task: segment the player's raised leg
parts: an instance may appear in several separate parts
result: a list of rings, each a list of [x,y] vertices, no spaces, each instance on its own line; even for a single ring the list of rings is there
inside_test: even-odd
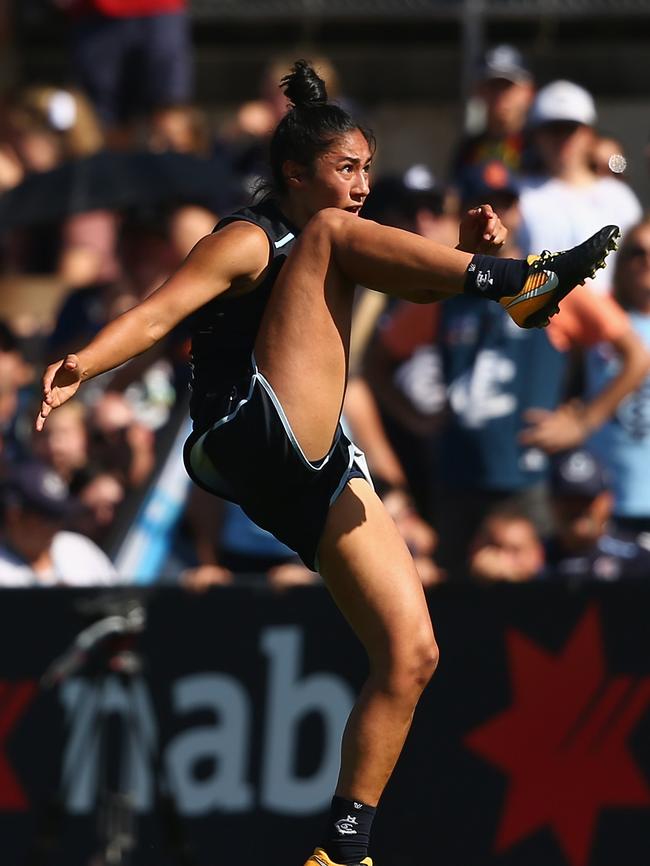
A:
[[[329,208],[318,212],[303,229],[272,291],[254,346],[258,365],[273,386],[309,460],[322,458],[331,445],[342,405],[346,379],[353,292],[356,283],[399,297],[424,302],[435,300],[442,293],[452,295],[467,290],[500,301],[521,327],[543,324],[554,311],[560,298],[600,266],[619,233],[615,226],[607,227],[569,252],[536,257],[529,262],[473,255],[442,246],[417,235],[357,218],[342,210]]]

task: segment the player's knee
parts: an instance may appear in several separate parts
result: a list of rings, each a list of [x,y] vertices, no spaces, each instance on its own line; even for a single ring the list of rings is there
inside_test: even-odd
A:
[[[325,208],[314,215],[303,229],[302,237],[313,238],[319,242],[327,241],[331,245],[335,245],[346,226],[349,220],[358,218],[338,208]]]
[[[439,657],[439,649],[436,641],[432,636],[426,643],[419,648],[419,652],[415,674],[416,684],[421,690],[425,688],[433,676],[438,665]]]
[[[409,700],[417,699],[434,674],[438,663],[439,653],[437,643],[431,634],[419,639],[411,638],[408,642],[396,649],[392,655],[384,672],[388,690]]]

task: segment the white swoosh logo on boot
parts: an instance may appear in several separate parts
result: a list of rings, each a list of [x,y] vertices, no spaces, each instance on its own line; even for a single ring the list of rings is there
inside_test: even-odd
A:
[[[523,295],[518,295],[504,307],[506,310],[514,306],[531,299],[532,298],[542,296],[555,290],[558,285],[558,277],[554,272],[548,271],[542,271],[549,278],[541,285],[527,291]]]

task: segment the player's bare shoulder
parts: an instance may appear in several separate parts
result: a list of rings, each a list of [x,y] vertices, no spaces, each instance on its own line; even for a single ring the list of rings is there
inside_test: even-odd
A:
[[[229,284],[228,294],[240,294],[254,289],[264,277],[270,262],[271,255],[268,237],[261,227],[243,220],[236,220],[200,240],[189,255],[188,260],[196,268],[205,268],[214,273]]]

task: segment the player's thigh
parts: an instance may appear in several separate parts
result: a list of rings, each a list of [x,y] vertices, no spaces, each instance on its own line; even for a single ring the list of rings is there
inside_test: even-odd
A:
[[[319,547],[319,566],[324,579],[335,601],[368,651],[372,662],[392,664],[397,658],[433,657],[438,655],[425,596],[420,579],[410,554],[392,519],[377,496],[364,479],[355,478],[350,481],[330,509]]]
[[[255,342],[255,357],[260,370],[271,384],[303,450],[310,461],[322,458],[330,448],[336,431],[345,391],[354,287],[341,277],[331,259],[332,227],[322,214],[318,214],[310,222],[296,241],[272,289]]]

